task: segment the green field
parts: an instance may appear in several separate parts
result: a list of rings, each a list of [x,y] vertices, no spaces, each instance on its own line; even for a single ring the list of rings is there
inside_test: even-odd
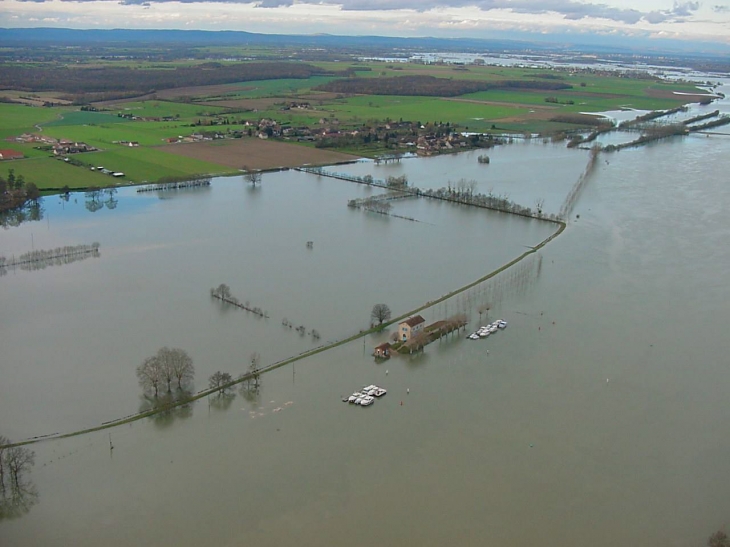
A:
[[[16,136],[25,133],[34,133],[39,131],[34,124],[42,124],[50,122],[56,119],[61,115],[70,110],[67,108],[56,107],[52,108],[36,107],[13,104],[0,103],[0,139]]]
[[[525,108],[454,101],[431,97],[381,96],[355,96],[326,107],[342,120],[348,120],[357,119],[363,121],[372,119],[379,120],[404,120],[425,122],[449,122],[460,127],[470,126],[476,126],[478,121],[489,120],[503,117],[520,115],[526,112]]]
[[[120,103],[118,106],[108,107],[115,116],[118,113],[142,117],[156,117],[160,118],[165,117],[178,117],[182,120],[193,119],[197,117],[202,117],[213,116],[227,111],[227,109],[210,105],[200,105],[158,100],[151,100],[147,101]]]
[[[170,154],[163,150],[152,148],[120,148],[119,150],[78,154],[72,157],[88,166],[74,166],[56,157],[43,156],[0,163],[0,172],[6,173],[8,169],[14,169],[16,175],[22,174],[28,182],[34,182],[40,189],[70,187],[68,188],[102,187],[133,183],[152,182],[166,176],[187,176],[201,174],[222,174],[233,173],[230,168],[212,163]],[[118,179],[89,168],[89,166],[104,167],[114,172],[123,172],[126,176]]]
[[[283,125],[320,129],[320,119],[338,120],[342,129],[382,125],[386,120],[450,124],[464,130],[485,132],[490,130],[549,133],[577,127],[550,121],[552,115],[631,108],[646,110],[668,109],[683,104],[685,97],[656,98],[649,94],[656,91],[697,92],[693,84],[663,82],[653,79],[560,70],[481,66],[426,65],[413,63],[311,62],[332,73],[353,69],[358,77],[377,78],[413,75],[428,75],[441,78],[489,81],[520,80],[538,80],[568,83],[572,88],[554,91],[518,89],[484,91],[450,99],[422,96],[339,95],[313,99],[313,88],[330,81],[333,77],[318,76],[306,79],[286,79],[239,82],[222,98],[219,85],[209,89],[211,95],[178,101],[156,100],[121,102],[102,112],[81,111],[79,107],[37,107],[0,103],[0,139],[33,132],[56,138],[83,142],[98,148],[99,152],[79,154],[73,157],[86,164],[126,173],[123,182],[155,181],[161,177],[228,173],[230,169],[217,164],[169,154],[162,145],[169,138],[185,137],[203,131],[227,132],[237,130],[247,133],[249,128],[242,125],[205,125],[223,117],[230,121],[272,119]],[[36,144],[7,143],[4,147],[22,151],[27,158],[7,163],[28,180],[43,188],[68,186],[72,188],[115,184],[121,181],[86,168],[76,167],[53,158],[48,150],[35,150]],[[311,103],[313,110],[282,110],[276,105],[245,113],[216,105],[221,98],[230,99],[281,98],[281,102],[300,100]],[[203,61],[186,59],[160,62],[98,59],[98,66],[136,66],[162,70],[198,64]],[[245,48],[249,55],[265,58],[273,54],[268,48]],[[172,117],[170,121],[134,121],[117,114],[151,118]],[[210,48],[230,52],[230,56],[242,55],[243,48]],[[136,141],[140,147],[123,146],[119,141]],[[546,103],[545,97],[556,97],[560,104]],[[79,66],[94,66],[94,61]]]
[[[56,119],[44,124],[44,130],[51,127],[81,126],[88,125],[110,124],[123,122],[125,119],[105,113],[89,111],[83,111],[77,110],[64,112],[61,116]]]
[[[153,182],[162,177],[173,176],[186,176],[198,174],[221,174],[233,172],[230,168],[213,163],[171,154],[160,148],[148,148],[142,147],[136,148],[120,147],[116,149],[77,155],[76,158],[97,167],[102,166],[112,171],[125,173],[124,181],[131,181],[137,183],[148,181]]]
[[[43,157],[10,162],[0,166],[1,168],[12,167],[15,171],[16,176],[22,174],[27,182],[33,182],[42,190],[48,188],[61,188],[65,186],[72,188],[83,188],[93,186],[108,186],[120,182],[107,175],[81,167],[73,166],[57,158]]]

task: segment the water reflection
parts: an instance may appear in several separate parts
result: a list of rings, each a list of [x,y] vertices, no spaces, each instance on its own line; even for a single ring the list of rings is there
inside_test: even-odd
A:
[[[185,390],[178,390],[165,393],[156,397],[142,395],[139,409],[139,413],[154,411],[150,418],[156,426],[163,428],[169,427],[177,420],[186,419],[192,417],[193,411],[193,401],[191,401],[192,392]]]
[[[105,207],[111,210],[115,209],[118,204],[118,199],[114,196],[118,191],[114,188],[109,188],[107,189],[97,189],[91,190],[85,193],[85,208],[92,213],[104,208]]]
[[[252,404],[253,407],[259,406],[261,399],[261,384],[260,375],[256,375],[242,382],[239,392],[243,399]]]
[[[90,245],[65,246],[46,250],[34,250],[20,255],[17,259],[14,257],[9,260],[5,256],[0,256],[0,277],[7,274],[7,269],[19,269],[23,271],[33,271],[45,269],[47,267],[65,265],[90,258],[100,258],[99,242],[95,242]]]
[[[466,314],[470,316],[477,312],[481,321],[483,316],[488,321],[490,310],[497,308],[502,302],[525,294],[539,279],[542,269],[543,256],[538,253],[526,257],[515,265],[455,296],[432,307],[433,317],[438,318],[446,318],[456,314]]]
[[[0,448],[0,521],[18,518],[28,513],[33,506],[38,502],[39,494],[36,487],[29,477],[30,471],[35,462],[35,452],[23,447],[14,447],[10,448]],[[7,443],[7,439],[0,435],[0,446]]]
[[[16,227],[24,222],[37,221],[43,219],[44,210],[42,206],[42,199],[39,199],[38,202],[27,204],[22,207],[10,210],[0,212],[0,226],[7,229],[7,228]]]
[[[209,396],[209,407],[219,411],[224,411],[228,409],[231,405],[236,396],[236,394],[232,392],[218,392],[217,394]]]

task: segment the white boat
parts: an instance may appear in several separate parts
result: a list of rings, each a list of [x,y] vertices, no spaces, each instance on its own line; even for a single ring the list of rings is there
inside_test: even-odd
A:
[[[374,403],[375,398],[371,396],[365,396],[365,398],[364,396],[359,404],[362,406],[368,406]]]
[[[488,330],[484,330],[486,331],[481,331],[479,335],[481,338],[485,338],[489,336],[490,335],[490,331]]]
[[[498,328],[502,328],[502,329],[506,328],[507,324],[508,323],[504,320],[500,320],[496,323],[498,323]]]
[[[388,391],[384,388],[382,388],[378,387],[375,392],[375,397],[380,397],[386,394],[387,392]]]

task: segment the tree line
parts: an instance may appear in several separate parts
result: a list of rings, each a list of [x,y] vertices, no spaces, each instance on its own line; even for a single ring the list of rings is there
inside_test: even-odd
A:
[[[127,67],[111,67],[77,68],[5,64],[0,71],[0,87],[25,91],[54,91],[81,95],[92,92],[129,93],[146,93],[158,90],[182,87],[210,85],[260,80],[291,78],[304,79],[314,76],[332,74],[324,69],[300,62],[251,62],[211,66],[204,68],[197,66],[183,66],[165,70]]]
[[[95,242],[90,245],[83,244],[74,246],[67,246],[44,250],[34,250],[20,255],[16,258],[9,260],[4,256],[0,256],[0,269],[18,267],[22,270],[29,271],[43,269],[49,266],[70,264],[70,263],[92,257],[98,258],[100,256],[99,243]]]
[[[456,80],[424,75],[400,76],[384,78],[352,78],[335,80],[314,88],[320,90],[337,93],[383,95],[433,96],[452,97],[481,91],[525,89],[538,90],[553,90],[572,89],[571,85],[557,81],[515,80],[488,81],[468,80]]]

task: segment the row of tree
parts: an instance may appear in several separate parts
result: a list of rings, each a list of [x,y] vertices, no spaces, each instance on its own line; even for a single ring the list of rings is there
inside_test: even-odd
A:
[[[160,396],[160,392],[165,391],[169,396],[174,390],[183,397],[187,397],[191,393],[195,370],[191,357],[183,349],[163,347],[153,356],[147,358],[138,366],[136,371],[139,383],[145,393],[151,395],[156,399]],[[208,387],[215,390],[223,396],[236,381],[231,374],[227,372],[218,371],[209,377]],[[248,369],[246,375],[258,385],[258,373],[261,363],[261,357],[259,353],[255,352],[250,355]],[[169,400],[174,403],[174,397]]]
[[[170,394],[174,388],[182,392],[189,392],[192,387],[195,371],[192,360],[183,349],[163,347],[153,356],[147,358],[138,366],[136,371],[140,386],[147,392],[153,393],[154,397],[158,397],[160,389],[165,389]]]
[[[53,90],[53,91],[85,95],[92,92],[127,93],[132,92],[145,93],[157,90],[193,86],[213,85],[238,82],[288,78],[305,79],[314,76],[332,74],[324,69],[303,62],[252,62],[244,63],[220,64],[216,66],[210,66],[203,70],[198,66],[180,66],[173,69],[167,69],[108,66],[90,68],[76,67],[71,70],[64,66],[40,66],[28,64],[6,64],[0,72],[0,88],[35,91]]]
[[[489,81],[442,78],[425,75],[413,75],[382,78],[354,78],[333,80],[314,89],[337,93],[380,95],[436,96],[450,97],[483,91],[494,90],[511,90],[518,89],[551,90],[571,89],[572,85],[559,81],[531,80],[511,80]]]

